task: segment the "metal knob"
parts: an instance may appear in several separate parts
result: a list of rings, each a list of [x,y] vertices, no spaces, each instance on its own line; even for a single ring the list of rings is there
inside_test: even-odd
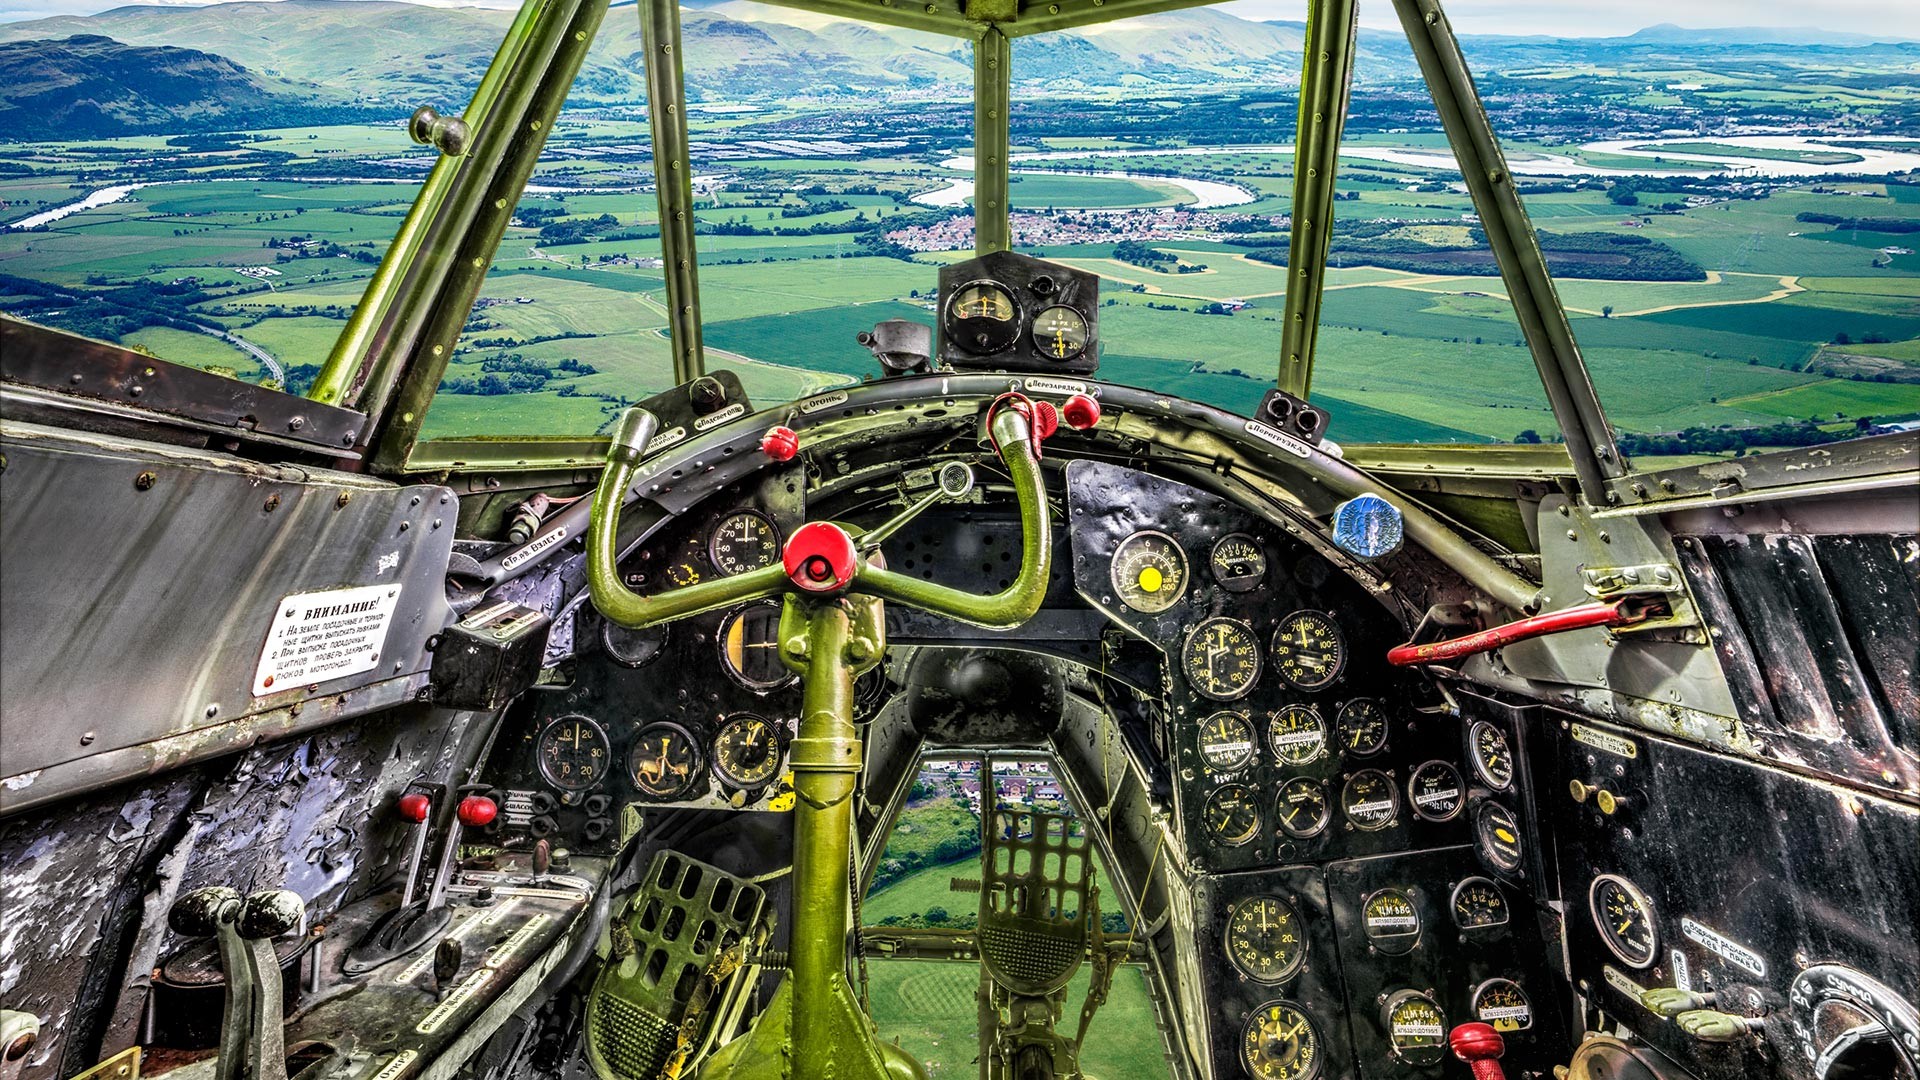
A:
[[[251,940],[268,940],[288,934],[304,924],[306,912],[303,899],[294,891],[281,889],[257,892],[247,897],[239,915],[239,932],[243,938]]]
[[[169,910],[168,923],[174,932],[188,938],[203,938],[215,936],[222,921],[234,918],[244,901],[236,890],[222,886],[212,886],[195,890],[177,899]]]

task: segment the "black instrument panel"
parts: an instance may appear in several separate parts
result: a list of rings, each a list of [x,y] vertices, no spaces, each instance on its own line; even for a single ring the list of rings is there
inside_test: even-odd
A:
[[[619,841],[618,813],[630,803],[743,810],[787,810],[794,799],[786,757],[799,715],[798,679],[778,656],[779,601],[756,601],[643,631],[611,625],[583,602],[572,613],[576,654],[556,668],[569,683],[537,686],[514,705],[486,771],[502,806],[495,834],[510,842],[543,839],[591,852],[614,851]],[[778,560],[781,542],[803,519],[799,495],[785,477],[774,477],[743,490],[723,491],[701,508],[666,524],[620,564],[628,585],[643,593],[656,593],[759,568]]]
[[[1402,629],[1380,604],[1306,545],[1217,496],[1149,474],[1094,461],[1075,461],[1067,470],[1075,584],[1085,600],[1164,654],[1162,688],[1169,718],[1168,742],[1180,831],[1189,866],[1217,872],[1464,843],[1469,836],[1468,775],[1455,718],[1418,708],[1437,699],[1422,676],[1385,665],[1385,651],[1402,638]]]

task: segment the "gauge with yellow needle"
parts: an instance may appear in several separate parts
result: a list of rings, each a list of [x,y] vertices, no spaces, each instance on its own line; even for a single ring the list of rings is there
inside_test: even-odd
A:
[[[1013,345],[1019,334],[1019,309],[1013,296],[1006,287],[996,282],[983,280],[962,285],[949,298],[943,312],[943,324],[947,339],[966,351],[979,355],[998,353]]]
[[[629,769],[634,785],[643,793],[656,799],[675,799],[685,794],[692,786],[701,765],[701,755],[698,743],[686,728],[672,722],[656,722],[641,730],[637,735],[629,755]]]
[[[1143,613],[1154,614],[1165,611],[1180,600],[1185,591],[1189,574],[1188,564],[1184,551],[1169,535],[1153,530],[1143,530],[1126,537],[1114,551],[1111,568],[1111,581],[1118,599],[1129,608]]]
[[[1275,1001],[1260,1006],[1248,1020],[1242,1039],[1242,1062],[1248,1073],[1257,1080],[1315,1080],[1321,1073],[1321,1049],[1319,1033],[1308,1016],[1295,1003]]]
[[[1056,305],[1044,309],[1036,315],[1032,327],[1032,338],[1036,351],[1050,359],[1064,361],[1078,357],[1085,351],[1089,336],[1086,318],[1076,309],[1063,305]]]

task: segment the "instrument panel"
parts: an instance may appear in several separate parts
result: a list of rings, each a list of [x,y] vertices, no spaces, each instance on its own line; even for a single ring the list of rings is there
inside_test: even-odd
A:
[[[575,655],[549,662],[567,682],[538,685],[514,706],[488,766],[502,809],[495,832],[508,841],[543,839],[589,853],[616,849],[621,808],[633,803],[752,810],[789,809],[793,796],[786,760],[799,712],[798,677],[780,662],[777,638],[780,607],[777,601],[757,601],[657,628],[630,630],[607,623],[585,603],[571,610]],[[716,506],[668,523],[620,564],[629,585],[643,592],[655,592],[755,570],[778,561],[784,537],[803,520],[799,499],[782,476],[712,500]]]
[[[1385,666],[1384,653],[1403,631],[1376,601],[1301,542],[1214,495],[1173,481],[1096,461],[1074,461],[1066,471],[1076,587],[1086,601],[1162,653],[1167,746],[1182,842],[1189,865],[1208,871],[1226,871],[1466,842],[1469,836],[1467,770],[1455,718],[1418,710],[1434,694],[1419,676]]]

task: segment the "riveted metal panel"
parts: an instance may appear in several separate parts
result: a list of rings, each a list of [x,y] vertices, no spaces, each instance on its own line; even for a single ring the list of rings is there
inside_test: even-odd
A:
[[[427,668],[426,642],[450,620],[442,585],[458,508],[452,492],[440,486],[397,487],[347,473],[245,462],[217,454],[6,423],[0,489],[8,511],[0,521],[0,581],[8,613],[0,632],[0,767],[6,774],[0,810],[9,811],[61,794],[234,749],[230,728],[272,718],[246,740],[312,727],[322,717],[348,715],[401,697],[389,691]],[[255,674],[281,600],[298,593],[389,584],[399,593],[374,668],[357,674],[254,696]],[[127,749],[157,744],[164,752],[126,755]]]

